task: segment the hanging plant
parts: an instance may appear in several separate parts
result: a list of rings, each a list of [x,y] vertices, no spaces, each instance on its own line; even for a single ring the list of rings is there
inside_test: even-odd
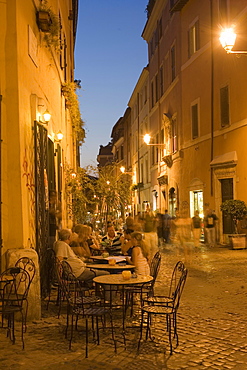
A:
[[[84,123],[82,119],[81,118],[79,106],[79,102],[78,97],[76,93],[76,88],[77,90],[78,86],[75,82],[68,82],[70,83],[66,83],[62,84],[62,94],[64,95],[66,102],[66,107],[69,109],[72,122],[72,126],[76,136],[76,140],[80,146],[84,142],[85,136]]]
[[[61,26],[60,22],[58,17],[48,5],[48,4],[47,0],[44,0],[41,4],[41,5],[37,13],[37,22],[40,30],[44,32],[43,37],[43,39],[48,47],[49,47],[53,46],[57,51],[60,47],[60,36],[59,38]]]

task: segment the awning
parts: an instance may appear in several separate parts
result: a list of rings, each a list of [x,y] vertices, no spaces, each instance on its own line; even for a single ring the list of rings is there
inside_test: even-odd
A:
[[[216,157],[211,161],[210,166],[213,167],[221,167],[225,166],[236,165],[237,163],[237,152],[235,151],[231,152],[229,152],[222,155]]]

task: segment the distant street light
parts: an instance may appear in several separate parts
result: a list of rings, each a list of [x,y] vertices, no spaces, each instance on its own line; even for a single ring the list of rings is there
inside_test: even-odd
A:
[[[229,54],[247,54],[247,51],[232,51],[232,49],[234,46],[236,39],[236,33],[235,33],[233,28],[227,28],[223,30],[222,31],[219,38],[219,39],[222,46],[226,51]]]

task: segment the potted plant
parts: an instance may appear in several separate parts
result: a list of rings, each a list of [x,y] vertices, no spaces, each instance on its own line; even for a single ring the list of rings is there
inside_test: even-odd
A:
[[[243,219],[246,216],[247,212],[247,207],[244,201],[231,199],[223,202],[220,207],[221,211],[230,216],[233,222],[235,231],[235,234],[229,235],[233,249],[242,249],[246,248],[246,234],[239,234],[238,227],[239,221]]]

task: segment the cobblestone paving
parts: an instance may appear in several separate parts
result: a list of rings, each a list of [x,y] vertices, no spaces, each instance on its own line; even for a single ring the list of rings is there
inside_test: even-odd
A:
[[[154,322],[154,341],[142,341],[139,355],[137,355],[137,344],[139,336],[138,325],[138,313],[133,320],[137,328],[126,328],[126,350],[124,344],[123,337],[120,329],[116,329],[117,349],[116,355],[109,331],[101,334],[101,342],[100,347],[90,341],[89,350],[89,358],[85,360],[84,332],[79,330],[72,345],[72,350],[68,351],[68,341],[64,338],[65,316],[65,310],[58,320],[56,314],[57,308],[51,303],[48,311],[43,310],[43,316],[40,321],[29,324],[25,339],[25,351],[21,349],[20,333],[17,326],[16,344],[12,345],[6,337],[4,329],[0,329],[0,369],[76,369],[97,370],[101,369],[118,370],[124,369],[133,370],[150,370],[157,369],[179,370],[185,369],[190,370],[219,369],[247,370],[247,287],[246,280],[247,250],[231,250],[221,247],[209,249],[203,246],[196,251],[189,245],[185,255],[174,246],[167,246],[162,249],[162,264],[156,287],[157,294],[165,293],[165,288],[170,278],[173,267],[178,260],[185,260],[189,273],[182,298],[178,318],[179,345],[175,350],[173,355],[169,357],[169,352],[166,334],[164,330],[165,322],[159,319]],[[121,322],[116,312],[115,324]],[[126,323],[130,325],[130,317]]]

